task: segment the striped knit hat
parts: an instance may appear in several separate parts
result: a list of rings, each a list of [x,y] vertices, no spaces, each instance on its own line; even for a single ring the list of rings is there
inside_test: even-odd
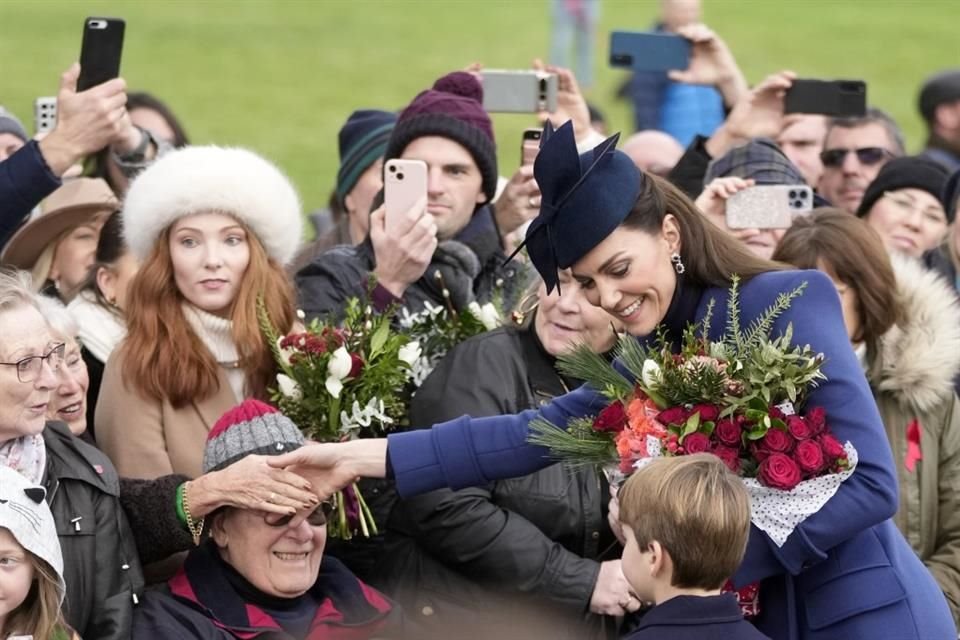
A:
[[[357,110],[352,113],[340,131],[338,139],[339,145],[340,165],[337,176],[336,187],[337,197],[342,207],[346,196],[353,188],[360,177],[376,160],[384,155],[388,141],[397,119],[397,114],[378,110]]]
[[[254,399],[247,399],[239,405],[228,411],[219,419],[208,434],[203,461],[203,473],[220,470],[249,455],[280,455],[300,448],[304,443],[304,439],[298,427],[287,417],[270,405]]]

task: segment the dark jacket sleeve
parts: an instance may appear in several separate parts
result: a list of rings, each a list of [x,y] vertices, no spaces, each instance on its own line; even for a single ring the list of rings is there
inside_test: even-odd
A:
[[[308,320],[315,317],[341,319],[345,303],[351,298],[364,299],[372,265],[364,252],[357,248],[341,246],[326,251],[296,274],[295,281],[300,307],[304,312]]]
[[[398,505],[418,543],[440,561],[479,582],[521,592],[536,593],[560,604],[587,609],[599,569],[599,563],[576,555],[552,540],[523,516],[495,504],[487,486],[455,491],[443,489],[412,498]],[[523,400],[527,377],[519,344],[506,333],[498,331],[469,340],[452,351],[418,390],[411,407],[411,420],[419,425],[446,419],[463,412],[476,416],[500,414],[517,410]]]
[[[703,190],[703,183],[708,166],[713,159],[707,151],[705,145],[707,138],[701,135],[697,135],[687,148],[681,158],[667,176],[669,181],[692,199],[698,197]]]
[[[189,550],[193,546],[191,536],[181,523],[176,513],[176,490],[180,484],[190,479],[186,476],[173,474],[150,480],[120,478],[120,502],[130,524],[141,562],[145,565],[165,558],[175,553]]]
[[[43,199],[59,187],[61,183],[60,179],[52,173],[42,155],[37,142],[31,141],[0,164],[0,248],[4,245],[20,224]]]

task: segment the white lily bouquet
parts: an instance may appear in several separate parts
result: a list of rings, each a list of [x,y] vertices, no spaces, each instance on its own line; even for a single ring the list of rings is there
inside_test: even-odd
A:
[[[300,427],[306,437],[318,442],[339,442],[358,438],[381,437],[406,423],[411,386],[422,354],[417,341],[391,327],[391,313],[379,314],[353,298],[348,302],[343,323],[337,327],[314,319],[303,332],[279,336],[260,304],[259,312],[261,328],[272,346],[281,372],[277,376],[277,387],[271,390],[272,399],[279,409]],[[337,495],[337,515],[331,523],[330,531],[333,536],[348,539],[358,531],[365,536],[377,533],[376,525],[360,493],[354,484]]]

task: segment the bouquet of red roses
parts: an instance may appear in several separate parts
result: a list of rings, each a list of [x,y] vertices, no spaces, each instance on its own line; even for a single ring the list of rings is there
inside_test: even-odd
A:
[[[713,342],[701,336],[700,326],[709,326],[712,304],[702,324],[686,328],[678,353],[674,353],[662,332],[648,349],[630,336],[620,339],[617,361],[627,373],[583,347],[562,358],[560,364],[565,373],[586,381],[611,401],[598,415],[575,419],[563,429],[544,421],[533,422],[531,441],[548,447],[554,456],[571,464],[602,464],[614,484],[651,458],[708,452],[720,457],[731,470],[741,476],[751,495],[752,521],[781,547],[795,527],[828,500],[856,466],[856,452],[850,444],[842,445],[831,433],[822,407],[804,407],[808,392],[823,378],[823,357],[806,347],[791,346],[792,329],[776,339],[769,336],[774,321],[804,289],[804,285],[781,297],[746,332],[740,329],[737,281],[735,277],[730,296],[730,315],[724,337]]]

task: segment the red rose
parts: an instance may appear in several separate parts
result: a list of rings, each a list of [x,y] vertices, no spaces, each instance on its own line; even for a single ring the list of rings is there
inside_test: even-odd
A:
[[[713,422],[717,420],[720,412],[717,406],[706,404],[698,404],[693,407],[690,413],[700,413],[700,422]]]
[[[750,451],[751,455],[758,463],[762,463],[772,453],[755,442],[750,444]]]
[[[710,440],[707,435],[699,432],[695,432],[688,435],[684,439],[682,444],[687,454],[693,454],[707,452],[710,448]]]
[[[711,452],[722,460],[727,467],[734,473],[739,473],[741,462],[738,449],[718,445],[713,448]]]
[[[675,425],[680,426],[684,425],[689,418],[692,412],[681,406],[676,406],[667,409],[659,413],[656,420],[663,425]]]
[[[759,441],[762,448],[772,453],[788,453],[793,449],[794,443],[794,439],[787,432],[772,428],[768,430],[765,436]]]
[[[822,447],[824,453],[829,461],[832,462],[838,458],[845,457],[846,453],[842,445],[835,437],[828,433],[826,433],[820,436],[820,444]]]
[[[792,490],[800,481],[802,476],[800,468],[789,456],[781,453],[773,453],[759,465],[758,474],[758,480],[764,485],[771,488],[786,490]]]
[[[824,452],[820,445],[814,440],[805,440],[797,444],[794,454],[794,457],[801,470],[807,474],[812,476],[818,473],[824,468],[825,464]]]
[[[814,435],[818,435],[823,432],[826,426],[826,413],[824,408],[819,406],[811,409],[806,416],[807,421]]]
[[[602,432],[620,432],[627,426],[627,418],[624,406],[619,400],[605,407],[595,419],[593,425],[594,430]]]
[[[786,420],[786,415],[782,411],[782,410],[775,406],[769,408],[768,412],[769,418],[784,421]]]
[[[799,441],[806,440],[814,436],[811,428],[805,419],[799,416],[791,416],[787,418],[787,427],[790,434],[792,436]]]
[[[718,421],[715,427],[714,434],[719,442],[729,447],[739,447],[742,442],[742,429],[741,425],[737,420],[730,418],[725,418]]]
[[[350,372],[348,375],[349,378],[355,378],[359,376],[362,371],[364,364],[364,362],[360,356],[356,354],[351,353],[350,355],[352,364]]]

